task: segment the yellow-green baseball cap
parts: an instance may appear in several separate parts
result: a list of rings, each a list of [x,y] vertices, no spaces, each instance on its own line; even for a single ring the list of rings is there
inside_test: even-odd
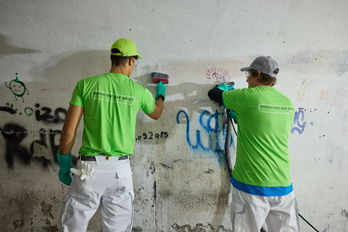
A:
[[[139,54],[138,54],[136,46],[134,42],[130,40],[123,38],[121,39],[119,39],[115,42],[114,43],[111,48],[111,55],[126,57],[133,56],[137,56],[141,58],[144,58]],[[112,50],[116,48],[121,52],[119,53],[113,53]]]

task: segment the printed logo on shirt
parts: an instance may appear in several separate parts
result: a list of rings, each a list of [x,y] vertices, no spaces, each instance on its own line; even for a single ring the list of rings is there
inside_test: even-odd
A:
[[[294,107],[292,106],[285,106],[277,105],[263,104],[261,103],[258,108],[260,112],[269,113],[286,114],[294,114]]]
[[[110,93],[103,91],[98,90],[94,90],[91,95],[92,98],[94,99],[106,101],[110,102],[114,102],[122,104],[133,105],[135,102],[135,97],[131,96],[122,95]]]

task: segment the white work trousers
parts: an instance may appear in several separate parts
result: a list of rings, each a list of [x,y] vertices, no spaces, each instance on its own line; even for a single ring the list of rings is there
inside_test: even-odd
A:
[[[96,156],[96,161],[84,161],[94,167],[94,175],[87,180],[80,180],[80,176],[75,175],[63,204],[61,212],[62,232],[86,232],[89,221],[95,213],[100,205],[103,222],[103,232],[130,232],[132,228],[133,218],[133,204],[134,196],[132,178],[132,174],[129,159],[123,160],[118,160],[118,157],[109,157],[108,159],[104,156]],[[78,159],[77,169],[81,169],[81,161]]]
[[[284,196],[266,197],[249,194],[232,187],[231,219],[232,225],[232,232],[259,232],[264,223],[266,222],[268,232],[300,232],[298,208],[294,193],[292,192]]]

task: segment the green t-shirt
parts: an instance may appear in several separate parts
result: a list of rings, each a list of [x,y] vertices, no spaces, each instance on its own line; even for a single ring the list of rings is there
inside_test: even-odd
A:
[[[95,155],[99,153],[103,153],[109,156],[115,156],[132,155],[134,149],[135,137],[136,113],[141,109],[148,114],[153,112],[155,108],[154,100],[153,96],[149,90],[135,82],[128,77],[122,74],[108,73],[104,74],[85,78],[78,82],[74,90],[70,103],[72,105],[80,106],[84,108],[84,128],[82,140],[82,145],[79,151],[80,155],[88,156]]]
[[[242,89],[237,89],[223,92],[223,100],[225,108],[232,109],[236,112],[238,124],[238,132],[236,161],[232,175],[234,179],[242,183],[250,185],[266,187],[279,187],[291,185],[290,174],[290,161],[289,156],[288,141],[292,124],[294,119],[294,108],[290,99],[274,88],[265,86],[259,86],[254,88]]]

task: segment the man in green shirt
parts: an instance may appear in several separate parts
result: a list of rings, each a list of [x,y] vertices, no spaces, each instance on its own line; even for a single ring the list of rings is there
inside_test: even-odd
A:
[[[74,90],[63,129],[61,134],[60,145],[57,155],[58,163],[60,167],[59,178],[65,184],[70,186],[61,211],[62,230],[66,232],[87,231],[88,223],[100,205],[103,222],[103,231],[127,232],[132,230],[133,214],[133,204],[134,196],[132,178],[132,172],[130,167],[129,158],[133,153],[135,140],[136,113],[141,109],[151,118],[156,120],[160,118],[163,108],[163,103],[165,96],[165,86],[161,81],[158,85],[156,91],[156,98],[155,103],[151,92],[129,78],[137,63],[138,58],[143,58],[138,54],[135,43],[127,39],[118,39],[111,48],[111,59],[112,63],[110,72],[86,78],[78,82]],[[75,175],[73,181],[70,176],[71,160],[71,151],[75,140],[77,128],[81,119],[84,114],[84,128],[81,147],[76,168],[81,169],[81,177]]]
[[[294,108],[291,100],[273,87],[277,81],[276,77],[279,70],[277,62],[271,57],[263,56],[255,59],[249,67],[244,68],[240,71],[246,71],[248,89],[239,89],[228,91],[223,91],[217,87],[210,90],[208,94],[211,99],[223,105],[227,109],[232,109],[236,113],[238,125],[238,132],[236,161],[232,175],[231,182],[233,187],[232,192],[231,219],[234,231],[260,231],[265,221],[269,232],[277,232],[281,231],[294,232],[299,232],[299,218],[297,205],[290,177],[290,163],[288,141],[294,117]]]

